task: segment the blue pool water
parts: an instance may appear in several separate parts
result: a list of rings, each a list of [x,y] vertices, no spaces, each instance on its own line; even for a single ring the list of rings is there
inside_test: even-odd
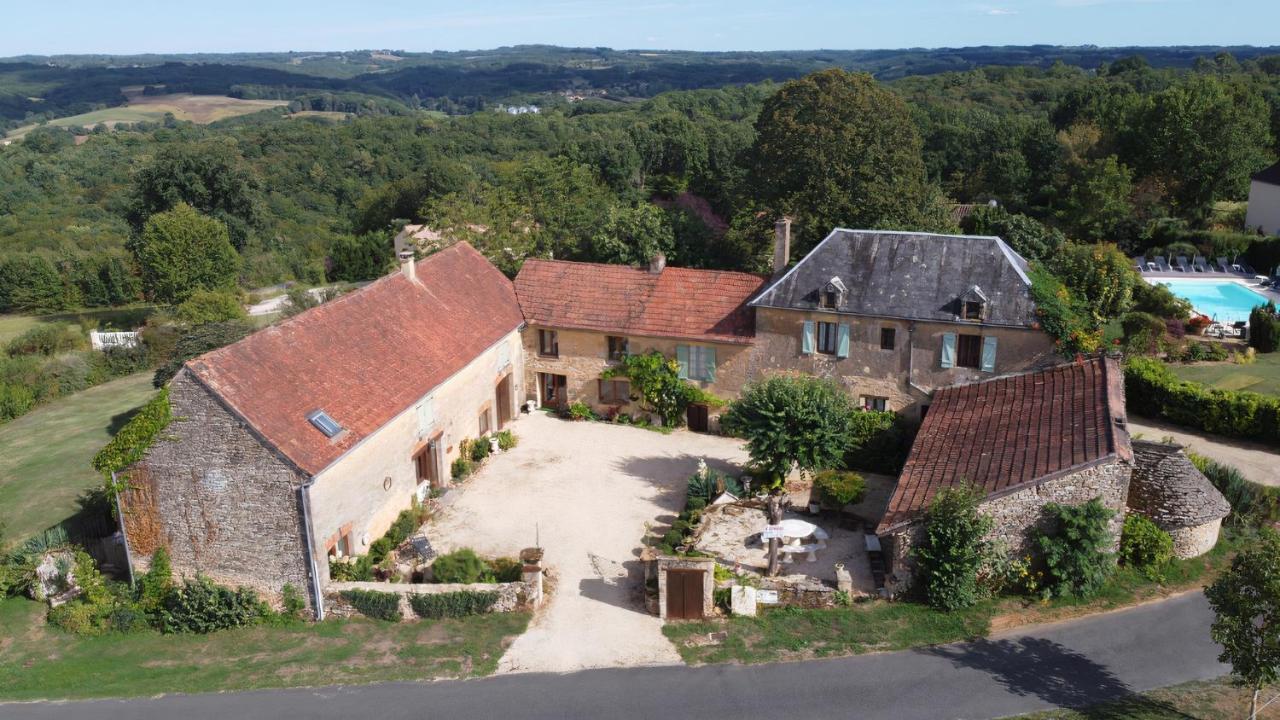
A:
[[[1191,302],[1196,311],[1220,322],[1247,321],[1252,309],[1267,302],[1268,298],[1232,281],[1220,280],[1160,279],[1159,283],[1167,286],[1174,294]]]

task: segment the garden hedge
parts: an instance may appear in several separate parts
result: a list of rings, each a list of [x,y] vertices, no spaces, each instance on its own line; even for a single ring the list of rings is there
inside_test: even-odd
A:
[[[1280,397],[1248,392],[1220,390],[1181,380],[1161,361],[1144,357],[1132,357],[1125,363],[1126,398],[1129,411],[1137,415],[1164,419],[1179,425],[1221,435],[1256,440],[1280,447]]]
[[[413,610],[419,617],[428,619],[449,618],[458,618],[487,613],[499,599],[499,593],[495,591],[475,591],[464,590],[460,591],[435,594],[413,594],[408,597]]]
[[[388,621],[398,621],[402,619],[399,594],[368,590],[355,589],[342,591],[339,595],[349,603],[359,612],[367,617]]]

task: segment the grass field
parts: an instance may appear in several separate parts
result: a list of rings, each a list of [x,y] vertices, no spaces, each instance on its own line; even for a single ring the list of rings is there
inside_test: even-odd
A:
[[[0,426],[0,520],[7,528],[1,543],[15,543],[72,515],[77,508],[75,500],[83,490],[101,485],[102,477],[88,465],[92,458],[127,419],[129,413],[142,405],[154,392],[149,371],[106,383],[38,408],[26,415]]]
[[[1192,682],[1155,690],[1147,693],[1075,710],[1053,710],[1021,716],[1016,720],[1218,720],[1222,718],[1243,718],[1248,714],[1249,692],[1230,683],[1228,677],[1213,680]],[[1280,720],[1280,700],[1258,714],[1259,720]],[[1260,704],[1280,692],[1280,687],[1263,689]]]
[[[42,323],[73,323],[83,325],[91,323],[101,330],[128,330],[140,327],[159,306],[149,305],[140,305],[132,307],[92,309],[45,315],[26,315],[16,314],[0,315],[0,344],[6,343],[10,340]]]
[[[180,94],[146,95],[126,93],[130,100],[126,105],[98,110],[78,115],[50,120],[47,125],[61,127],[92,127],[102,122],[112,127],[116,123],[151,122],[161,121],[167,113],[171,113],[179,120],[205,124],[228,118],[286,105],[286,101],[272,100],[248,100],[224,96]],[[14,139],[20,138],[39,126],[34,124],[14,129],[6,137]]]
[[[1212,387],[1227,390],[1242,390],[1267,394],[1280,395],[1280,352],[1265,354],[1258,354],[1256,363],[1249,365],[1241,365],[1225,362],[1184,364],[1172,363],[1169,368],[1181,379],[1205,384]]]
[[[43,604],[24,599],[0,600],[0,700],[20,700],[142,696],[250,689],[470,677],[492,674],[509,639],[525,631],[530,617],[527,613],[488,614],[460,619],[392,624],[362,619],[332,620],[317,624],[297,622],[282,627],[261,626],[202,635],[162,635],[154,631],[87,637],[69,635],[45,624]]]

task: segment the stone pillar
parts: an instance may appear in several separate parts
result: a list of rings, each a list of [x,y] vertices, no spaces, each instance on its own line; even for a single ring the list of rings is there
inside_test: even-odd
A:
[[[526,598],[529,605],[535,608],[539,606],[544,596],[543,587],[543,569],[541,565],[543,554],[543,548],[526,548],[520,552],[520,558],[523,563],[521,579],[525,586]]]

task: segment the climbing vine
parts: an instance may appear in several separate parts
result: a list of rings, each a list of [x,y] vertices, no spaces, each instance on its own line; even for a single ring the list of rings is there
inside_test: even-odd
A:
[[[92,466],[104,475],[107,481],[108,492],[113,494],[119,489],[112,486],[111,475],[140,460],[159,434],[171,422],[171,410],[169,401],[168,388],[164,388],[151,400],[97,453],[92,462]]]
[[[692,403],[703,403],[717,407],[724,404],[723,400],[687,382],[679,376],[679,364],[655,350],[642,354],[629,354],[624,356],[620,365],[606,369],[601,375],[602,379],[625,378],[629,381],[633,400],[638,400],[642,408],[662,416],[664,426],[673,427],[679,424],[688,405]]]

